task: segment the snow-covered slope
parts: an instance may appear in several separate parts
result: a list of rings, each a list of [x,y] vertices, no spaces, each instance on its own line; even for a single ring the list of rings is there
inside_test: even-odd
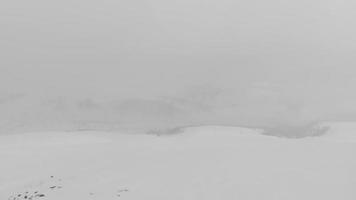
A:
[[[324,139],[320,137],[297,139],[286,139],[269,136],[260,135],[258,130],[234,127],[205,126],[188,128],[183,133],[164,136],[129,134],[119,134],[95,132],[35,133],[0,136],[0,199],[20,200],[24,199],[63,200],[112,200],[116,199],[129,200],[184,200],[234,199],[253,200],[333,200],[337,199],[348,200],[356,200],[356,144]]]
[[[348,142],[356,143],[356,122],[350,121],[342,121],[338,122],[322,122],[315,126],[315,129],[323,129],[326,131],[323,135],[323,139],[328,139],[333,141]]]

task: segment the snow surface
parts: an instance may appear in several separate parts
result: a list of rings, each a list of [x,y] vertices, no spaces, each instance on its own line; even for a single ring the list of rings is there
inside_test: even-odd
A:
[[[356,123],[352,122],[324,122],[317,125],[319,128],[323,128],[327,129],[327,131],[323,138],[325,139],[329,139],[334,141],[347,142],[356,143]]]
[[[323,136],[298,139],[290,139],[261,135],[259,130],[245,128],[208,126],[187,128],[184,132],[165,136],[95,132],[66,132],[32,133],[0,136],[0,199],[82,200],[112,200],[116,199],[129,200],[207,200],[211,199],[270,200],[356,200],[356,140],[350,140],[350,136],[356,132],[356,124],[326,123],[330,131]]]

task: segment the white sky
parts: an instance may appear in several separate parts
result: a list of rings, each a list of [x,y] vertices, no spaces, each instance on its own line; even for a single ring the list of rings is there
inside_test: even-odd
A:
[[[356,26],[355,16],[356,2],[349,0],[268,0],[218,0],[103,0],[99,1],[67,0],[56,1],[35,0],[31,1],[5,1],[0,3],[0,93],[23,93],[42,96],[75,96],[109,100],[134,97],[153,98],[172,95],[192,86],[208,84],[228,91],[230,100],[245,103],[252,113],[265,112],[254,105],[263,105],[266,97],[278,103],[298,102],[312,115],[317,113],[338,114],[345,112],[352,113],[356,108],[356,96],[355,92],[356,72],[354,54],[356,50]]]

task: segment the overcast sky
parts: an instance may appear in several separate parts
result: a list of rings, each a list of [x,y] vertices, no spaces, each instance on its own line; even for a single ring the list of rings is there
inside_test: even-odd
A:
[[[55,1],[33,0],[31,1],[4,1],[0,3],[0,90],[3,95],[22,93],[41,96],[58,96],[81,97],[105,100],[120,98],[160,98],[166,96],[176,96],[192,87],[199,85],[206,85],[224,90],[224,102],[240,104],[244,104],[248,112],[268,116],[272,109],[261,109],[278,104],[296,105],[308,116],[351,114],[356,110],[356,70],[355,66],[356,38],[356,2],[351,0],[217,0],[103,0],[99,1],[87,0],[67,0]]]

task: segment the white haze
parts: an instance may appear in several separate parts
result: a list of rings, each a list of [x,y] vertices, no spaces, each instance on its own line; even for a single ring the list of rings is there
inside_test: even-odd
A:
[[[96,1],[70,0],[53,1],[36,0],[32,1],[4,1],[0,3],[0,112],[1,128],[10,129],[34,126],[38,129],[51,129],[66,128],[68,123],[96,123],[83,128],[103,126],[120,126],[140,127],[144,124],[154,127],[172,125],[217,124],[267,126],[306,124],[317,120],[338,119],[354,119],[356,115],[356,94],[353,89],[356,82],[356,72],[354,54],[356,50],[355,2],[350,0],[303,0],[271,1],[243,0],[204,0],[108,0]]]

